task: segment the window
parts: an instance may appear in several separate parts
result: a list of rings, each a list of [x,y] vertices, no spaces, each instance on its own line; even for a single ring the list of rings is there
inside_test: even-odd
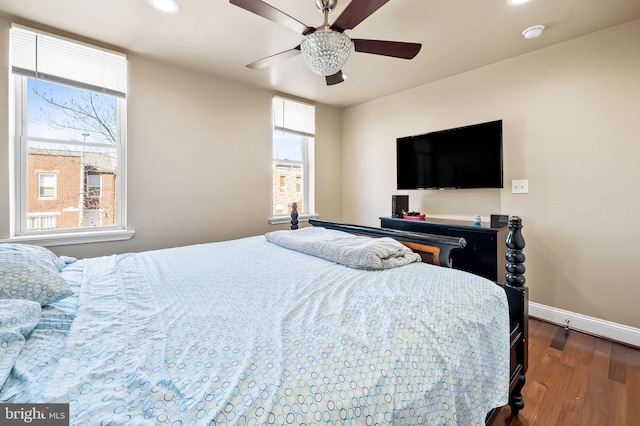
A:
[[[38,173],[38,197],[41,199],[56,199],[56,192],[57,178],[56,174],[48,173]]]
[[[89,173],[86,177],[86,198],[101,198],[102,180],[102,175],[89,175]]]
[[[13,24],[11,31],[11,70],[15,85],[15,131],[16,137],[14,154],[16,158],[14,207],[16,211],[13,234],[17,236],[28,236],[36,232],[72,234],[79,231],[86,233],[87,229],[109,231],[126,229],[124,213],[125,168],[126,56]]]
[[[273,106],[274,126],[273,133],[273,169],[272,214],[271,223],[288,222],[292,204],[296,201],[298,211],[302,219],[314,215],[313,172],[313,159],[315,136],[315,107],[310,105],[278,97],[273,97]],[[286,212],[282,207],[287,206]]]
[[[107,200],[101,204],[100,199],[102,195],[102,174],[91,174],[87,173],[85,179],[85,187],[83,201],[84,199],[84,208],[83,221],[86,226],[103,226],[95,223],[103,223],[100,217],[100,220],[95,219],[95,217],[100,216],[100,212],[96,212],[96,210],[104,209],[109,207],[109,200]],[[90,222],[86,219],[90,216],[94,218]],[[105,176],[107,179],[112,176],[109,174]]]

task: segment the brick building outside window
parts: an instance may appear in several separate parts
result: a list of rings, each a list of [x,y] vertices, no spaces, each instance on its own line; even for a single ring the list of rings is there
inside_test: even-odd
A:
[[[50,149],[39,149],[31,148],[28,153],[27,182],[28,192],[28,230],[68,229],[82,227],[108,226],[116,224],[116,209],[117,205],[116,188],[117,171],[111,157],[105,153]],[[55,188],[50,186],[55,181]]]

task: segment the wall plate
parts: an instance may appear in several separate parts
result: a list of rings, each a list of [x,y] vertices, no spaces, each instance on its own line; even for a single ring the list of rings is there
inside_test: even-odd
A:
[[[512,180],[512,193],[517,194],[524,194],[528,193],[528,180]]]

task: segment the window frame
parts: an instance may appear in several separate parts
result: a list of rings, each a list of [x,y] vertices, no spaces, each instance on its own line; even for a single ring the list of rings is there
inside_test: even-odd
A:
[[[57,200],[57,174],[52,172],[38,172],[38,199],[43,200]],[[42,189],[48,187],[42,184],[42,178],[48,176],[53,177],[54,181],[53,188],[53,196],[42,196]]]
[[[103,176],[100,174],[90,174],[85,172],[85,188],[86,198],[98,199],[102,198],[102,180]],[[92,177],[98,178],[99,182],[97,185],[90,185],[88,179]],[[97,187],[97,195],[91,195],[93,190],[95,193],[96,189]]]
[[[273,158],[273,152],[274,136],[276,133],[293,135],[301,138],[301,143],[302,157],[301,161],[296,161],[280,160],[281,162],[294,163],[302,163],[302,168],[300,190],[301,196],[302,208],[299,207],[298,214],[298,221],[305,221],[311,218],[317,218],[318,216],[315,212],[315,128],[312,133],[286,127],[286,118],[283,111],[282,125],[278,125],[275,115],[274,116],[272,134],[272,159],[271,157],[272,168],[276,168],[277,159]],[[284,208],[284,213],[280,214],[275,214],[276,208],[275,197],[276,185],[272,185],[271,202],[271,215],[269,218],[269,224],[282,224],[290,222],[290,213]],[[314,122],[315,120],[315,105],[294,100],[281,96],[274,96],[272,99],[272,112],[274,108],[274,103],[276,99],[314,108]],[[296,190],[298,184],[294,181],[293,186]],[[278,191],[280,191],[280,185],[277,185]]]
[[[90,43],[24,26],[13,22],[10,29],[9,88],[9,132],[10,136],[9,151],[9,197],[8,238],[0,239],[0,242],[14,242],[50,246],[127,240],[135,236],[135,231],[127,228],[126,157],[127,97],[127,57],[125,53],[100,47],[98,43]],[[22,86],[27,86],[21,76],[64,85],[87,91],[114,96],[118,99],[117,114],[118,151],[117,208],[118,214],[117,225],[108,227],[62,229],[46,232],[28,232],[28,217],[26,184],[28,168],[27,157],[27,146],[22,119],[26,116],[26,98],[22,98]],[[48,140],[42,137],[39,142],[59,142]],[[70,140],[62,143],[71,144]]]
[[[48,246],[128,240],[133,237],[135,231],[127,229],[126,216],[126,100],[116,96],[116,114],[118,138],[118,144],[110,144],[91,142],[61,140],[27,136],[28,82],[29,77],[11,72],[11,77],[14,81],[14,90],[13,103],[15,141],[13,153],[14,159],[14,172],[12,176],[14,191],[12,200],[14,215],[11,225],[11,235],[8,241],[43,245]],[[64,229],[29,230],[27,177],[28,169],[28,142],[44,142],[54,144],[116,149],[118,177],[116,184],[117,195],[116,202],[116,226],[84,227]],[[53,80],[53,84],[61,84]],[[82,90],[89,90],[84,88],[78,88]]]

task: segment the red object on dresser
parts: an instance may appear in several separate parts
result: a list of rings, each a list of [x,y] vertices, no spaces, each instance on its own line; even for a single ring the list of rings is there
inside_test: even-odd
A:
[[[413,215],[403,214],[403,219],[420,221],[424,221],[425,219],[425,214]]]

